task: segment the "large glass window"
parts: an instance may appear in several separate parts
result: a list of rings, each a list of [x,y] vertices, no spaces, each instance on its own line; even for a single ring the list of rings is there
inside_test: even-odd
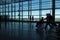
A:
[[[23,6],[22,4],[23,7],[23,10],[28,10],[28,2],[23,2]]]
[[[29,19],[31,15],[32,16],[34,17],[34,21],[39,21],[40,17],[44,17],[45,18],[47,13],[50,13],[52,16],[52,0],[30,0],[32,1],[27,1],[14,3],[9,4],[11,3],[7,4],[9,3],[2,5],[0,5],[0,15],[9,15],[9,18],[12,19],[17,20],[30,21]],[[55,0],[55,10],[56,8],[55,13],[55,21],[58,17],[59,20],[60,15],[59,17],[60,13],[59,15],[60,11],[59,13],[60,7],[60,0]]]
[[[39,0],[32,0],[32,4],[29,5],[32,5],[32,9],[39,9]]]
[[[36,11],[32,11],[32,15],[36,15],[39,16],[39,11],[38,10]]]
[[[42,9],[52,8],[52,0],[42,0]]]

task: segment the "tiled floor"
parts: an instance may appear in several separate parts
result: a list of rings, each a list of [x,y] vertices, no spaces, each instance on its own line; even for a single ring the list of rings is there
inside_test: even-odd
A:
[[[6,25],[3,21],[1,24],[0,36],[0,40],[57,40],[58,35],[57,37],[56,33],[56,29],[54,28],[51,30],[44,31],[46,30],[44,29],[43,28],[40,32],[36,31],[36,26],[35,28],[36,23],[32,23],[22,22],[24,23],[20,22],[21,23],[17,22],[6,22]],[[45,23],[43,26],[44,28]],[[49,27],[48,26],[48,28],[49,28]]]

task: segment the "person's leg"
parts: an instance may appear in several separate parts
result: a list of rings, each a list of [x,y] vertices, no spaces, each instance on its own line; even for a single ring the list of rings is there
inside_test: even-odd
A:
[[[45,31],[48,25],[48,23],[46,23],[45,29]]]
[[[54,27],[55,26],[51,23],[48,25],[50,26],[50,30],[52,30]]]

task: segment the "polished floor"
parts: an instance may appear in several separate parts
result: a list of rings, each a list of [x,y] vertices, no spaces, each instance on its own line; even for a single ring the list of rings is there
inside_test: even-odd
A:
[[[49,30],[50,29],[48,25],[46,32],[44,28],[45,26],[45,22],[42,27],[43,29],[38,32],[37,30],[36,32],[36,23],[28,22],[1,22],[1,26],[0,24],[1,27],[0,32],[0,40],[58,40],[56,39],[60,38],[59,36],[57,36],[56,32],[56,28],[54,27],[53,29]]]

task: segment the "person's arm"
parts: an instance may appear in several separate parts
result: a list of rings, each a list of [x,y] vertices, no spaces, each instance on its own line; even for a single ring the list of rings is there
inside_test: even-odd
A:
[[[46,18],[42,19],[44,20],[48,19]]]

